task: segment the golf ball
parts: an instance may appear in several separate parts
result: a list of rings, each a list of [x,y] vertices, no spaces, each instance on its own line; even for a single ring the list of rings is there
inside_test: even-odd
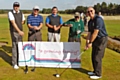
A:
[[[56,74],[56,77],[60,77],[60,75],[58,74]]]

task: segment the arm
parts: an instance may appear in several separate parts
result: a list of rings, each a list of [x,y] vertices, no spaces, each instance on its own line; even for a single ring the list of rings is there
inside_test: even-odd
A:
[[[81,23],[81,34],[84,30],[84,24],[82,20]]]
[[[8,16],[8,17],[13,26],[20,35],[23,36],[24,34],[24,32],[20,30],[15,22],[14,17],[11,11],[10,13],[9,11]]]
[[[25,17],[23,13],[22,16],[22,24],[25,24]]]
[[[55,27],[49,24],[50,21],[48,17],[46,19],[46,26],[50,28],[54,28]]]

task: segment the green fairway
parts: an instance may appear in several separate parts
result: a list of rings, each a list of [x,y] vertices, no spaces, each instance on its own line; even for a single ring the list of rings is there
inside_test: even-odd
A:
[[[8,20],[6,16],[2,17],[0,17],[0,41],[7,41],[8,43],[8,45],[0,47],[0,80],[90,80],[88,75],[87,74],[88,71],[92,71],[91,56],[91,49],[90,49],[83,54],[82,57],[81,62],[82,60],[82,68],[78,69],[67,69],[60,78],[57,78],[52,75],[56,73],[56,69],[54,68],[36,68],[35,72],[30,72],[31,68],[29,68],[29,70],[28,74],[24,74],[23,67],[22,67],[18,70],[14,70],[11,64],[11,38],[9,33],[9,29]],[[109,49],[106,49],[106,51],[103,59],[103,63],[102,68],[103,66],[102,73],[102,78],[98,80],[120,80],[120,54]],[[120,20],[105,20],[105,22],[108,34],[110,35],[108,36],[116,36],[120,35]],[[67,42],[69,28],[66,27],[62,27],[61,32],[61,41],[63,42]],[[42,31],[42,35],[43,41],[47,41],[47,27],[44,25],[41,31]],[[26,23],[24,26],[24,30],[25,34],[23,38],[24,38],[24,41],[27,41],[27,37],[28,29]],[[73,17],[71,16],[73,15],[62,15],[63,19],[63,21],[65,21]],[[83,50],[85,45],[85,40],[82,38],[81,50]],[[60,73],[65,69],[57,69],[58,73]],[[46,17],[47,16],[44,16],[44,21]]]

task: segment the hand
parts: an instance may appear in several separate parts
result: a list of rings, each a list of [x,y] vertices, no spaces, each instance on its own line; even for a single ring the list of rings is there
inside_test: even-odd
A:
[[[40,29],[36,26],[34,26],[34,30],[38,30]]]
[[[57,31],[58,30],[55,24],[54,26],[53,26],[55,31]]]
[[[25,32],[21,31],[20,30],[19,35],[23,36],[25,34],[23,33]]]
[[[73,27],[73,24],[68,24],[68,27]]]
[[[81,30],[77,30],[77,34],[80,34],[81,32]]]
[[[85,50],[88,50],[91,46],[92,48],[92,43],[86,43]]]

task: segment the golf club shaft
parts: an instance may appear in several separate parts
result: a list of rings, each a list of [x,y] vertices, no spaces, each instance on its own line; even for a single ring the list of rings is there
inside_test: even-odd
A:
[[[34,30],[35,34],[34,41],[35,41],[35,45],[34,56],[36,56],[36,39],[37,41],[36,37],[37,38],[36,34],[36,30]],[[31,70],[31,71],[35,71],[35,67],[36,63],[34,61],[34,66]]]
[[[25,70],[24,70],[26,74],[28,71],[28,67],[26,63],[26,58],[25,53],[23,48],[23,52],[25,63]],[[22,47],[23,45],[23,39],[22,41]]]
[[[80,55],[76,57],[77,58],[73,61],[72,61],[70,65],[68,65],[68,67],[59,74],[62,75],[74,62],[87,50],[83,50],[85,51],[82,51]]]

